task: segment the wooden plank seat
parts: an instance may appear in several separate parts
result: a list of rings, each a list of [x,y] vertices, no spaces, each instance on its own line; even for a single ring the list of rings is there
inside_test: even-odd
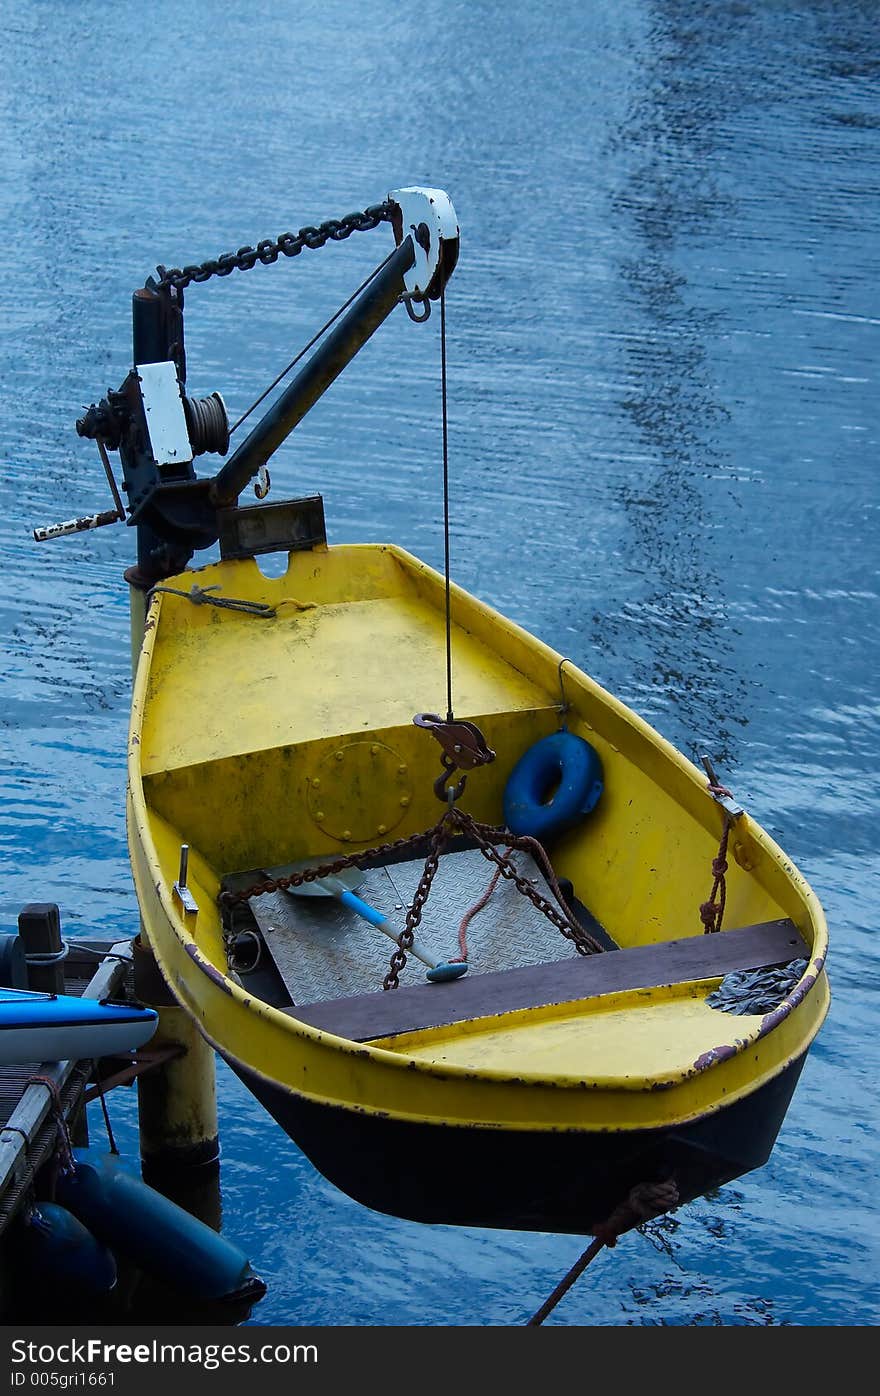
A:
[[[352,1041],[367,1041],[525,1009],[576,1001],[607,993],[721,977],[730,972],[770,966],[809,956],[809,951],[792,921],[781,919],[713,934],[697,936],[481,974],[471,973],[453,982],[418,985],[295,1006],[284,1010],[300,1021]]]

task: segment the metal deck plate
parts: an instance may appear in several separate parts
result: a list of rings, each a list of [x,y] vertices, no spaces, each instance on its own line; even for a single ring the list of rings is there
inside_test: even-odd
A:
[[[332,898],[306,897],[282,891],[250,899],[249,905],[294,1003],[312,1003],[381,989],[395,943]],[[467,934],[471,974],[500,970],[573,956],[575,948],[541,912],[506,879],[501,878],[488,903],[469,923]],[[458,956],[458,928],[465,913],[483,896],[492,878],[493,868],[477,849],[443,856],[415,937],[440,960]],[[356,893],[402,929],[424,868],[423,858],[365,871]],[[519,871],[555,906],[555,901],[542,874],[528,853],[517,852],[514,856]],[[424,981],[425,966],[411,954],[399,982],[413,985]]]

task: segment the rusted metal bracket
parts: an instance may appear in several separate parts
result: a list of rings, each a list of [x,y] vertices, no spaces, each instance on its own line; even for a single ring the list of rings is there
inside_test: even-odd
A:
[[[85,1103],[93,1101],[114,1087],[129,1084],[139,1076],[162,1065],[167,1062],[183,1055],[186,1049],[178,1045],[168,1047],[133,1053],[130,1059],[116,1057],[112,1060],[128,1060],[128,1065],[105,1078],[101,1078],[97,1084],[86,1089],[82,1098]]]
[[[179,878],[174,883],[172,889],[187,916],[198,914],[198,906],[187,884],[189,846],[183,843],[180,848]]]
[[[709,780],[709,792],[714,800],[721,806],[732,819],[736,819],[742,816],[745,812],[744,808],[734,799],[730,791],[721,784],[714,769],[711,758],[704,753],[700,758]]]

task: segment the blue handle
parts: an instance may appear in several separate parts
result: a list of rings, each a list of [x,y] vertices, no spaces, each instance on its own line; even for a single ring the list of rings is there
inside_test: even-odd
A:
[[[381,929],[393,929],[387,924],[385,916],[365,902],[354,893],[347,889],[339,893],[339,900],[351,910],[374,926]]]
[[[340,902],[360,917],[381,931],[394,941],[398,940],[399,932],[382,914],[334,879],[328,878],[326,882]],[[466,961],[440,962],[422,946],[414,940],[410,948],[412,954],[429,967],[426,976],[431,982],[440,982],[459,978],[467,972],[468,966]]]

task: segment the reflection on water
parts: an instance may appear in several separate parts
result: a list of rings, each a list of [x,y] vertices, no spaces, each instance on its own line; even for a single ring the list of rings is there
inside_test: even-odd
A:
[[[653,28],[650,53],[642,69],[642,87],[623,128],[610,133],[608,151],[619,172],[613,207],[621,227],[631,230],[620,251],[618,274],[627,329],[618,336],[625,392],[618,405],[631,422],[643,455],[642,468],[617,481],[616,492],[630,529],[632,565],[640,574],[639,590],[610,615],[595,618],[599,646],[630,649],[629,693],[637,708],[657,712],[672,702],[690,755],[709,748],[722,768],[732,767],[738,754],[732,728],[746,725],[750,696],[747,683],[731,662],[726,591],[717,545],[718,483],[725,475],[724,432],[730,417],[721,385],[713,381],[708,346],[723,327],[722,306],[701,301],[680,258],[682,245],[706,244],[735,218],[735,202],[725,190],[715,164],[723,124],[745,100],[759,105],[766,97],[759,83],[743,94],[730,76],[730,33],[693,25],[692,13],[664,5]]]
[[[80,7],[3,0],[1,254],[4,276],[1,514],[4,930],[27,900],[58,901],[68,934],[129,935],[138,921],[125,848],[123,799],[128,700],[128,602],[120,575],[133,558],[132,536],[122,526],[35,547],[31,527],[105,507],[101,465],[72,422],[128,370],[130,293],[158,263],[184,264],[374,202],[395,186],[422,181],[449,188],[462,222],[462,257],[448,295],[454,577],[587,669],[690,755],[709,748],[726,780],[811,878],[831,920],[834,1003],[768,1167],[679,1215],[665,1232],[631,1236],[555,1310],[559,1324],[877,1322],[875,1123],[866,1109],[878,1068],[870,1019],[876,842],[878,556],[876,371],[878,343],[878,25],[874,0],[599,0],[528,7],[302,0],[294,23],[283,6],[236,11],[157,0],[150,17],[164,50],[143,55],[142,8],[122,0],[98,22]],[[368,1214],[325,1184],[221,1066],[223,1228],[270,1284],[250,1323],[522,1323],[576,1258],[572,1239],[427,1229]],[[331,542],[393,539],[438,566],[442,558],[437,318],[419,328],[401,316],[388,321],[272,462],[275,497],[322,492]],[[386,230],[187,292],[189,389],[197,397],[221,390],[234,420],[387,251]],[[119,1091],[110,1104],[123,1153],[137,1157],[133,1095]],[[390,1292],[409,1295],[405,1313],[387,1304]]]

